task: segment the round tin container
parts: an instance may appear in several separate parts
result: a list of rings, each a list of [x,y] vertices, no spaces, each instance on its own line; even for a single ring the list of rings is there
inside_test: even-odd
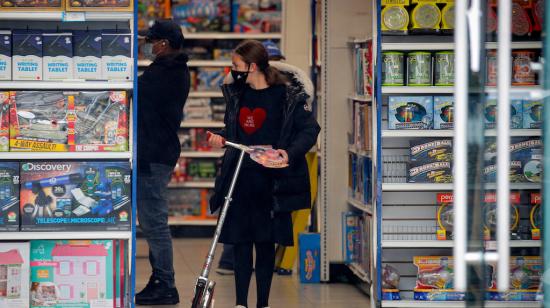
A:
[[[404,86],[404,52],[389,51],[382,53],[382,85],[387,86]]]
[[[432,57],[430,52],[422,51],[417,52],[410,52],[407,59],[408,77],[408,86],[428,86],[432,85]]]
[[[454,64],[455,59],[453,51],[442,51],[435,54],[435,75],[434,77],[436,86],[450,86],[454,85],[454,80],[455,72],[454,68],[455,62]]]
[[[520,86],[521,85],[536,85],[536,80],[534,71],[530,67],[531,63],[535,61],[535,51],[530,51],[525,50],[521,51],[512,51],[512,85]]]

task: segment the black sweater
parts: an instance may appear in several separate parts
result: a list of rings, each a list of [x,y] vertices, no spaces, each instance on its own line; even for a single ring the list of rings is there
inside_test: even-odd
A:
[[[189,71],[187,66],[188,56],[182,53],[174,55],[157,58],[144,72],[138,80],[138,165],[140,170],[145,171],[149,170],[149,163],[155,163],[169,165],[175,165],[180,155],[181,147],[177,132],[180,127],[183,116],[183,109],[189,93],[190,83]]]

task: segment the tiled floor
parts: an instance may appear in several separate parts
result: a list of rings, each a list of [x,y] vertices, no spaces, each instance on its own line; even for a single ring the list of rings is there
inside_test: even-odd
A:
[[[343,284],[326,284],[304,285],[300,284],[297,276],[279,276],[275,275],[272,286],[270,304],[271,308],[330,308],[360,308],[369,308],[369,298],[351,285]],[[190,306],[195,281],[203,263],[209,246],[209,240],[199,239],[174,239],[174,255],[177,287],[180,294],[180,304],[175,307],[181,308]],[[220,276],[214,273],[210,277],[217,282],[215,293],[215,308],[221,308],[234,307],[235,302],[233,276]],[[137,271],[136,288],[140,291],[146,284],[150,274],[150,269],[147,257],[147,243],[143,240],[138,240],[137,263]],[[250,288],[249,307],[255,307],[255,282],[253,277]],[[220,247],[218,255],[222,252]]]

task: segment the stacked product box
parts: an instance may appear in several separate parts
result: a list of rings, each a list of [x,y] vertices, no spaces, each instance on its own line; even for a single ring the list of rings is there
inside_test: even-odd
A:
[[[12,52],[12,80],[33,81],[42,80],[43,76],[43,51],[42,32],[34,30],[14,30],[12,34],[13,45]]]
[[[74,56],[75,78],[89,80],[96,80],[101,79],[102,65],[102,38],[101,31],[95,31],[91,30],[87,31],[77,30],[79,31],[73,31],[74,47]]]
[[[7,30],[0,30],[0,80],[12,80],[12,42],[11,31]]]
[[[51,0],[47,1],[31,0],[0,0],[0,8],[3,10],[9,9],[18,10],[63,10],[65,7],[65,0]]]
[[[495,129],[497,125],[497,100],[494,96],[489,96],[486,101],[484,112],[484,121],[486,129]],[[511,100],[510,119],[510,129],[521,129],[523,126],[523,100]]]
[[[102,33],[102,79],[110,80],[123,81],[132,80],[133,76],[132,42],[132,35],[128,32],[120,30],[104,30]]]
[[[434,96],[434,129],[438,130],[454,129],[454,96]]]
[[[410,143],[410,161],[408,179],[408,183],[452,183],[452,154],[453,150],[452,143],[452,139],[426,139],[413,139]]]
[[[493,262],[488,263],[487,268],[487,279],[489,286],[487,294],[487,300],[502,301],[536,301],[544,270],[543,261],[540,256],[510,256],[510,287],[508,291],[504,292],[498,292],[497,289],[496,264]]]
[[[79,0],[67,0],[67,11],[106,11],[104,10],[113,11],[133,11],[133,0],[115,0],[111,1],[95,0],[89,0],[85,1]]]
[[[516,183],[540,183],[542,175],[542,141],[540,137],[515,137],[511,139],[510,148],[510,181]],[[497,157],[496,146],[496,138],[487,136],[485,144],[485,167],[483,171],[485,181],[491,183],[496,182]]]
[[[55,32],[51,33],[43,33],[43,80],[50,81],[56,81],[70,79],[74,79],[73,45],[73,36],[71,32]]]
[[[538,100],[530,101],[526,99],[523,103],[523,128],[528,129],[538,129],[542,127],[543,113],[543,102]]]
[[[360,222],[362,218],[360,214],[352,212],[342,212],[343,236],[344,236],[343,243],[344,247],[343,251],[344,255],[344,262],[348,264],[351,263],[358,263],[361,259],[361,244],[362,240],[361,235],[362,234],[360,226]]]
[[[128,162],[105,162],[27,162],[21,164],[20,175],[21,182],[20,197],[21,231],[49,231],[94,230],[119,231],[130,230],[131,198],[131,170]]]
[[[429,96],[390,96],[388,102],[388,129],[416,129],[427,130],[433,128],[433,113],[434,109],[433,102],[433,97]]]
[[[29,303],[30,251],[30,244],[27,242],[0,242],[0,307],[19,308],[26,308],[30,307]]]
[[[0,162],[0,231],[19,231],[20,220],[19,209],[19,200],[20,196],[19,189],[19,163],[15,162]]]
[[[454,270],[453,257],[441,256],[414,256],[414,264],[417,268],[417,277],[416,284],[414,288],[414,300],[437,301],[460,301],[464,300],[464,293],[455,291],[453,286],[454,276]]]
[[[372,183],[371,179],[372,175],[372,160],[368,157],[351,153],[349,155],[349,173],[348,190],[349,196],[353,199],[366,204],[371,202],[372,192]]]

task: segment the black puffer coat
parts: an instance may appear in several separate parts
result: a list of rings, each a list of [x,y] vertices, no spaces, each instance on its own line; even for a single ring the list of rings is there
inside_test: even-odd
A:
[[[316,142],[320,127],[314,117],[308,102],[312,94],[306,92],[305,83],[295,79],[287,84],[287,89],[281,134],[279,140],[275,146],[280,149],[286,150],[289,157],[289,167],[280,170],[276,170],[273,183],[273,211],[278,212],[289,212],[309,208],[311,204],[311,198],[309,174],[305,156]],[[216,180],[214,194],[210,200],[210,208],[213,213],[222,206],[231,181],[240,151],[228,147],[222,160],[221,170]],[[239,102],[241,94],[241,90],[232,84],[226,84],[221,87],[226,101],[225,129],[218,133],[230,141],[236,140],[237,136]]]

